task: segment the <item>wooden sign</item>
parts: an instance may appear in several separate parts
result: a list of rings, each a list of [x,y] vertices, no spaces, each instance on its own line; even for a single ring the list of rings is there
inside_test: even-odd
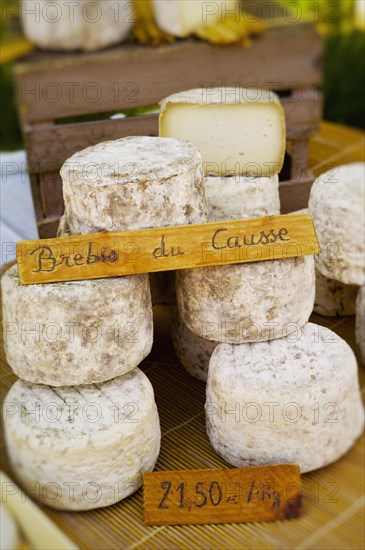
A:
[[[21,241],[17,244],[17,259],[21,284],[29,284],[111,277],[132,274],[267,260],[316,254],[320,251],[312,219],[309,214],[293,214],[282,216],[275,216],[181,226],[117,232],[105,232],[43,240]]]
[[[143,477],[144,507],[144,522],[148,525],[167,525],[251,522],[290,519],[299,516],[301,507],[301,487],[300,470],[298,465],[285,464],[268,466],[226,469],[194,470],[145,473]]]

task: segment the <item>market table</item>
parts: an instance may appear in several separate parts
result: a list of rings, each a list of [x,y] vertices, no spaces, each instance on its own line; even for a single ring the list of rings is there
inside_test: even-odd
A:
[[[362,549],[364,541],[364,435],[345,456],[332,465],[302,476],[303,484],[303,513],[299,519],[265,523],[148,527],[143,524],[142,488],[130,497],[108,508],[79,513],[62,512],[44,508],[51,519],[82,549],[160,550],[165,549],[283,549],[287,548],[306,549]],[[187,374],[176,358],[170,338],[170,312],[167,306],[154,307],[155,323],[154,349],[141,366],[153,384],[161,420],[162,436],[161,451],[155,470],[230,467],[213,450],[206,435],[204,413],[205,385]],[[317,175],[336,165],[365,160],[365,133],[334,124],[322,122],[319,134],[311,140],[309,154],[312,168]],[[354,317],[326,318],[313,314],[310,321],[326,326],[343,338],[355,349],[354,328]],[[1,348],[1,403],[10,387],[16,380],[5,360],[3,350]],[[3,437],[1,432],[2,468],[12,477],[4,449]],[[358,367],[363,396],[365,374],[364,367]]]

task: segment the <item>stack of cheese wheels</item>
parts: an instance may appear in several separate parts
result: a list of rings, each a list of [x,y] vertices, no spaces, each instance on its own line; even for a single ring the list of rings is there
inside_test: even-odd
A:
[[[358,286],[344,283],[340,281],[328,278],[327,276],[323,275],[316,264],[315,275],[315,285],[316,289],[315,294],[314,312],[324,316],[350,316],[355,315],[356,309],[356,299],[358,291]],[[296,212],[305,214],[309,213],[309,209],[303,209]]]
[[[208,207],[208,221],[230,220],[280,214],[279,183],[278,175],[276,174],[271,177],[254,178],[249,176],[214,177],[206,177],[206,192]],[[172,302],[173,315],[172,330],[172,338],[177,357],[189,373],[202,381],[206,381],[207,377],[210,358],[218,342],[209,340],[192,332],[185,324],[179,312],[175,298]]]
[[[16,265],[7,271],[2,280],[6,354],[10,366],[21,379],[10,390],[3,408],[8,420],[5,424],[7,446],[15,474],[30,489],[34,483],[39,487],[38,498],[45,503],[62,509],[83,510],[109,505],[129,495],[141,485],[143,472],[153,469],[160,447],[160,426],[152,386],[137,366],[150,351],[153,337],[152,308],[148,275],[138,275],[83,281],[21,286]],[[179,139],[136,137],[103,143],[80,152],[67,161],[61,171],[63,181],[66,212],[60,224],[59,234],[63,236],[107,230],[132,229],[193,223],[206,220],[206,206],[201,157],[194,145]]]
[[[21,0],[22,14],[21,20],[25,34],[30,41],[42,49],[53,50],[82,50],[89,51],[98,50],[125,40],[128,36],[134,22],[135,8],[132,0],[95,0],[91,2],[87,0],[79,0],[75,2],[69,2],[62,0]]]
[[[245,180],[237,183],[235,179],[250,178],[252,188],[257,187],[255,198],[242,198],[248,204],[270,204],[271,180],[282,168],[285,150],[285,119],[283,110],[278,98],[272,91],[236,88],[194,89],[173,95],[161,102],[160,135],[170,137],[181,137],[190,140],[201,151],[205,173],[212,191],[212,213],[217,212],[216,220],[225,216],[224,201],[216,208],[217,189],[219,201],[219,186],[229,202],[234,187],[245,189]],[[294,331],[306,323],[313,309],[315,287],[314,282],[314,261],[312,256],[183,270],[176,273],[176,298],[182,321],[195,335],[214,341],[236,343],[267,340],[281,337]],[[232,210],[232,215],[242,217],[243,207]],[[247,245],[247,253],[257,251]],[[219,178],[213,183],[213,177]],[[227,243],[221,245],[227,249]]]

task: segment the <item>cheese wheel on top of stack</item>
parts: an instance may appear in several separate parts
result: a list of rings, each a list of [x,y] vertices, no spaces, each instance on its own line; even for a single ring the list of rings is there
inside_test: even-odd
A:
[[[201,156],[194,145],[184,140],[141,136],[143,137],[129,137],[101,143],[76,153],[65,162],[61,170],[66,215],[70,230],[73,235],[93,232],[141,229],[198,223],[206,221],[206,201],[202,169]]]
[[[142,473],[153,470],[160,449],[160,425],[152,386],[145,374],[137,368],[125,375],[99,385],[53,388],[43,385],[35,385],[19,380],[11,388],[5,399],[3,408],[6,445],[13,471],[20,482],[39,501],[52,507],[65,510],[88,510],[114,504],[137,490],[142,485]]]
[[[360,162],[337,167],[323,174],[315,180],[311,189],[309,204],[309,212],[313,218],[321,250],[320,254],[316,258],[316,266],[324,276],[340,281],[345,284],[361,286],[365,285],[365,213],[364,209],[365,197],[365,163]]]
[[[20,285],[17,266],[15,265],[6,271],[2,278],[4,337],[6,357],[11,368],[19,377],[33,383],[61,386],[98,383],[117,377],[135,368],[151,351],[153,339],[153,324],[151,299],[148,278],[146,274],[120,277],[33,285]]]
[[[235,467],[257,466],[278,463],[298,463],[302,473],[322,467],[336,460],[346,453],[361,434],[364,426],[364,409],[359,388],[356,358],[347,343],[329,329],[308,322],[302,329],[286,338],[266,342],[238,345],[218,344],[210,360],[206,398],[206,410],[207,432],[212,445],[218,454]]]
[[[365,288],[363,285],[359,290],[356,302],[356,341],[358,348],[360,360],[365,366]]]
[[[134,8],[132,0],[80,0],[76,2],[61,0],[21,0],[22,14],[21,20],[24,32],[29,41],[41,48],[49,50],[64,50],[69,51],[76,50],[95,51],[123,41],[128,37],[134,21],[133,12]]]
[[[283,165],[286,145],[285,115],[278,96],[272,91],[257,89],[234,88],[222,86],[214,88],[210,87],[188,90],[171,95],[161,101],[160,124],[159,136],[184,138],[191,141],[201,153],[205,175],[222,176],[236,175],[269,176],[280,172]]]

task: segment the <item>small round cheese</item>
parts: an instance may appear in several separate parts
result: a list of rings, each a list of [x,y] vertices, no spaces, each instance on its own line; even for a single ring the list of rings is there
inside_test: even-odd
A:
[[[209,340],[239,344],[245,342],[261,341],[280,338],[302,326],[307,322],[313,309],[315,291],[314,274],[314,261],[312,255],[293,258],[181,270],[176,273],[176,291],[179,310],[183,321],[192,332]]]
[[[129,137],[113,141],[104,142],[79,152],[66,161],[61,170],[66,215],[72,234],[90,233],[99,231],[128,230],[198,223],[206,221],[206,201],[200,152],[190,143],[181,139],[150,137]]]
[[[250,218],[280,214],[279,182],[277,174],[267,177],[233,176],[228,177],[210,176],[206,178],[206,194],[208,206],[208,221],[233,220],[244,218]]]
[[[356,342],[358,346],[360,361],[365,365],[365,288],[363,285],[359,290],[356,302]]]
[[[63,50],[70,51],[78,49],[88,51],[98,50],[123,41],[127,38],[134,22],[133,13],[133,4],[131,0],[80,0],[76,2],[61,0],[22,0],[22,15],[21,19],[26,37],[34,44],[41,48],[49,50]]]
[[[177,358],[187,371],[191,375],[205,382],[207,378],[210,358],[218,342],[212,341],[195,334],[188,328],[182,320],[176,304],[172,303],[172,319],[171,334],[174,347]]]
[[[324,316],[350,316],[355,315],[356,306],[355,305],[358,287],[354,285],[348,285],[335,280],[330,279],[322,275],[318,269],[315,269],[315,282],[316,288],[314,308],[314,312]]]
[[[7,449],[12,467],[17,478],[36,499],[55,508],[67,510],[88,510],[114,504],[137,490],[142,485],[142,473],[153,469],[159,453],[160,441],[160,431],[159,420],[152,387],[147,377],[138,368],[127,374],[100,385],[55,388],[18,381],[12,386],[4,402],[5,434]]]
[[[86,384],[103,382],[132,370],[147,356],[152,347],[153,335],[152,307],[147,274],[112,278],[32,285],[19,285],[17,265],[5,271],[2,281],[4,333],[6,358],[13,371],[21,378],[30,382],[55,386]]]
[[[321,175],[313,184],[310,195],[309,204],[309,212],[313,217],[321,251],[316,260],[316,266],[324,276],[349,284],[361,286],[365,284],[365,214],[364,210],[365,194],[365,163],[355,163],[337,167]]]
[[[285,338],[266,342],[239,345],[219,344],[211,357],[207,386],[206,408],[207,430],[211,443],[218,454],[235,467],[281,463],[298,463],[302,473],[322,467],[336,460],[348,451],[362,432],[364,424],[364,410],[359,389],[356,358],[347,343],[328,329],[308,322],[302,329]]]
[[[18,550],[20,545],[20,540],[19,531],[15,519],[4,504],[0,501],[0,546],[1,550]]]

